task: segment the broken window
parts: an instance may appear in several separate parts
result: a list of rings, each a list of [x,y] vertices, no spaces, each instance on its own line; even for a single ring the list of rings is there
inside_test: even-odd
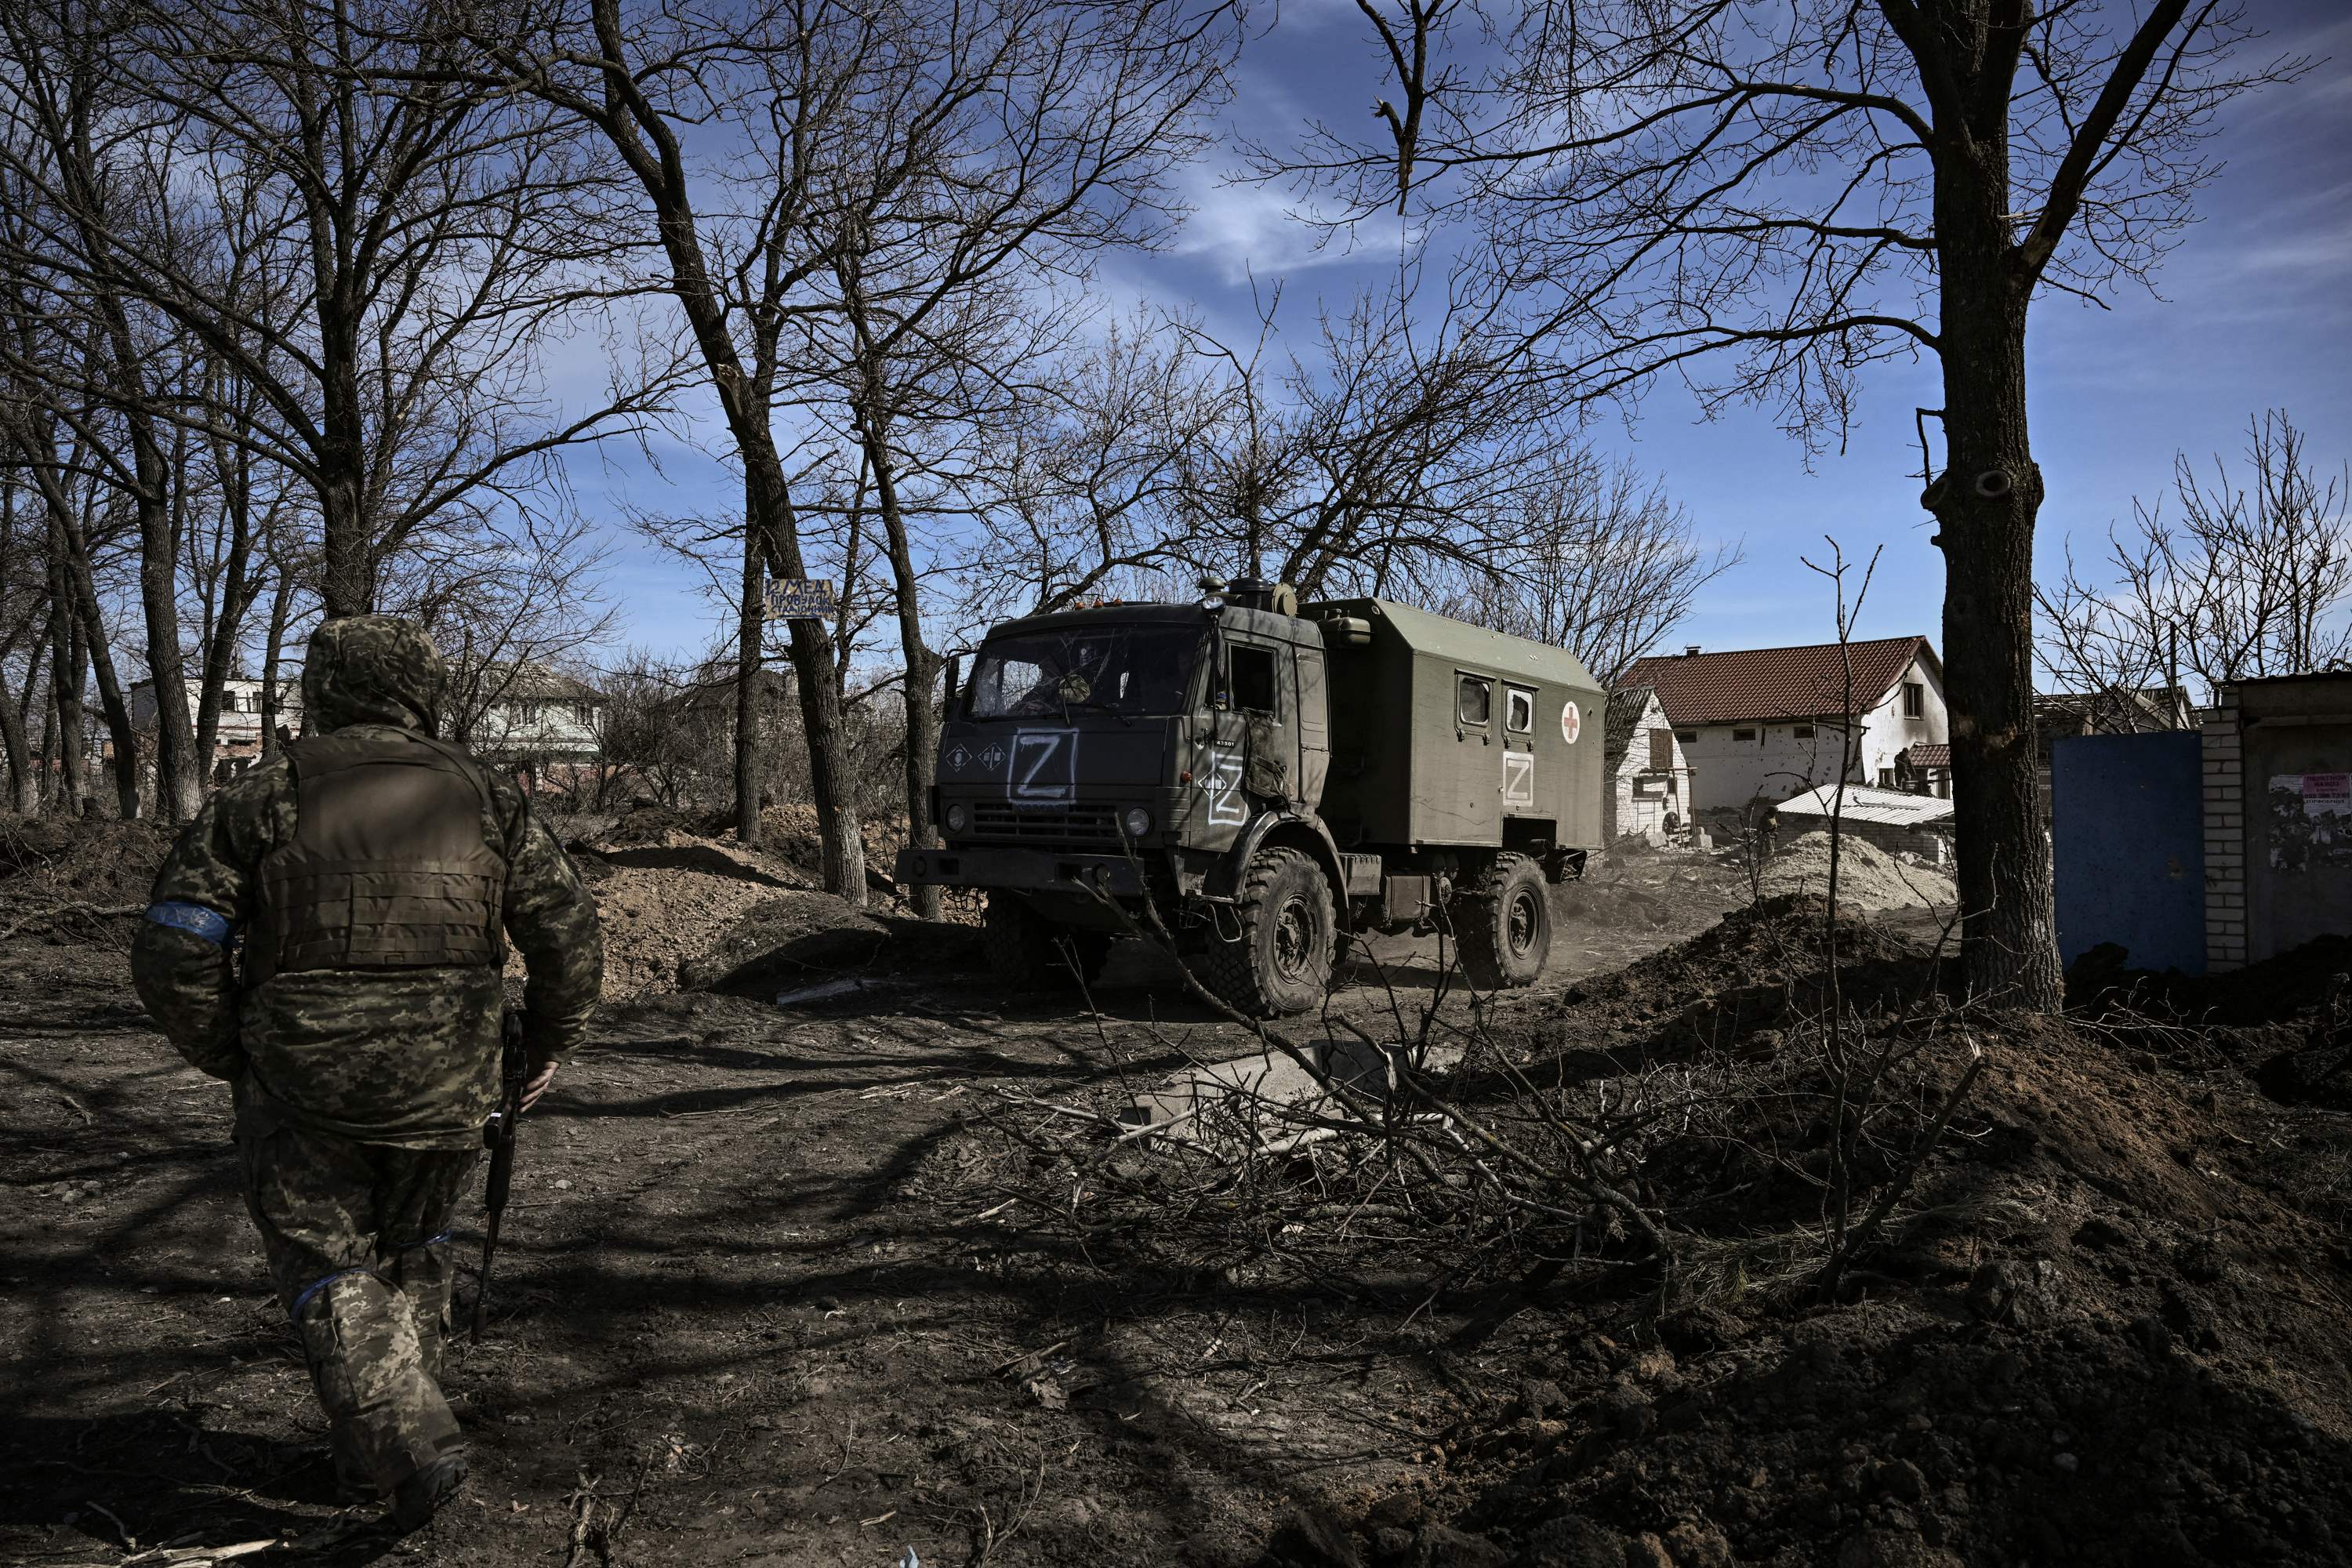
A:
[[[1243,710],[1270,713],[1276,711],[1276,657],[1272,649],[1236,644],[1230,653],[1233,705]]]
[[[1460,721],[1466,725],[1485,726],[1490,720],[1492,682],[1486,678],[1465,674],[1458,678],[1457,712]]]
[[[1533,692],[1520,688],[1507,686],[1507,706],[1506,727],[1509,732],[1522,734],[1531,733],[1534,722],[1535,702]]]

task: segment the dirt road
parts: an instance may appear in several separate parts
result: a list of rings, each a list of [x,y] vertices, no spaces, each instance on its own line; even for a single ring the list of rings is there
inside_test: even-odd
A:
[[[1417,1461],[1481,1368],[1396,1352],[1440,1336],[1420,1300],[1349,1288],[1278,1292],[1234,1289],[1213,1257],[1186,1275],[1140,1279],[1019,1237],[1004,1203],[962,1169],[954,1128],[1001,1093],[1056,1094],[1117,1079],[1146,1085],[1192,1058],[1235,1055],[1249,1043],[1182,996],[1172,970],[1138,952],[1115,959],[1093,1020],[1069,998],[1000,1005],[972,977],[902,941],[874,991],[793,1010],[759,996],[658,994],[610,1008],[528,1128],[487,1342],[456,1347],[450,1383],[475,1442],[475,1482],[459,1509],[409,1547],[450,1563],[719,1561],[998,1563],[1250,1563],[1296,1499],[1361,1495]],[[0,943],[0,1068],[12,1086],[0,1113],[5,1424],[0,1426],[0,1556],[34,1563],[112,1562],[131,1547],[331,1535],[339,1518],[304,1373],[233,1185],[226,1090],[182,1065],[136,1013],[120,953],[108,948]],[[1564,943],[1540,994],[1684,933],[1687,920]],[[1384,940],[1377,954],[1408,995],[1432,979],[1433,944]]]

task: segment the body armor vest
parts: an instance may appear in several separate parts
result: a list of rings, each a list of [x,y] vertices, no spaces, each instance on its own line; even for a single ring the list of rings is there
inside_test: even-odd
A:
[[[364,970],[504,963],[502,910],[507,862],[483,834],[490,790],[480,767],[458,749],[415,734],[394,739],[329,734],[298,740],[288,748],[297,797],[294,835],[261,861],[258,918],[247,957],[252,984],[281,970]]]

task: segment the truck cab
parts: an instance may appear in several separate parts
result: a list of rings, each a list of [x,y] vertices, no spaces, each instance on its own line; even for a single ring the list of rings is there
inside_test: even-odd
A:
[[[944,847],[902,851],[899,881],[987,889],[991,964],[1013,984],[1097,972],[1116,932],[1162,928],[1196,974],[1231,1005],[1255,1017],[1301,1012],[1321,1004],[1344,933],[1447,927],[1474,984],[1487,987],[1528,984],[1549,952],[1549,923],[1541,882],[1572,873],[1598,835],[1599,742],[1574,749],[1601,695],[1570,654],[1376,599],[1300,605],[1289,589],[1243,581],[1193,604],[1111,605],[1024,617],[992,628],[950,705],[939,748],[935,811]],[[1545,747],[1538,715],[1557,709],[1559,742]]]

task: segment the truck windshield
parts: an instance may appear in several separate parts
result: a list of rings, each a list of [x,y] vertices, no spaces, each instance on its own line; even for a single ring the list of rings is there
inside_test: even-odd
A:
[[[1066,711],[1106,711],[1129,716],[1176,714],[1184,710],[1190,675],[1203,634],[1187,627],[1101,626],[1015,636],[992,640],[983,647],[972,679],[969,713],[975,720],[1059,715]]]

